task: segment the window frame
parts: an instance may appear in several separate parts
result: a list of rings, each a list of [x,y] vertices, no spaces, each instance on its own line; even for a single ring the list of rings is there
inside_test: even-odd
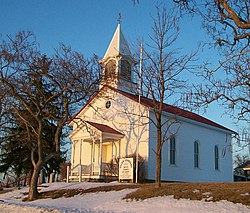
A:
[[[199,160],[200,156],[199,158],[200,152],[200,146],[198,141],[195,141],[194,144],[194,168],[199,168],[200,166],[200,162]]]
[[[109,99],[107,102],[106,100],[105,107],[107,109],[109,109],[111,106],[111,101]]]
[[[105,65],[104,72],[104,79],[114,79],[116,75],[117,63],[118,62],[114,59],[110,59]]]
[[[131,80],[132,76],[131,78],[132,72],[132,67],[128,60],[124,59],[122,59],[121,62],[121,68],[120,77],[129,81],[131,81]]]
[[[170,165],[176,165],[176,137],[173,135],[172,135],[169,140],[169,145],[170,143],[169,150],[169,161]]]
[[[214,167],[217,172],[219,169],[219,150],[218,145],[215,145],[214,148]]]

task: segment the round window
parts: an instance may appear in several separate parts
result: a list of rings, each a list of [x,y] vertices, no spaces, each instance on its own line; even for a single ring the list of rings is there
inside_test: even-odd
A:
[[[111,101],[107,101],[106,103],[106,107],[107,109],[110,108],[111,104]]]

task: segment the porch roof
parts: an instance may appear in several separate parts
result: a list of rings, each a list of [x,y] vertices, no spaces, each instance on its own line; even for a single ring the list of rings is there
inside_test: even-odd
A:
[[[239,166],[234,169],[235,170],[250,170],[250,160],[249,160],[245,162]]]
[[[100,131],[104,133],[116,134],[117,135],[123,136],[125,135],[120,132],[106,125],[98,123],[87,121],[85,122],[99,130]]]

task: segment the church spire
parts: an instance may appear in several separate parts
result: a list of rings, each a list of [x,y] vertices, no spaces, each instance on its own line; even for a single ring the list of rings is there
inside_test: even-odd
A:
[[[115,88],[128,91],[132,91],[135,86],[133,82],[133,74],[132,69],[135,64],[135,62],[132,55],[127,41],[121,29],[120,16],[119,17],[118,25],[110,43],[104,57],[100,62],[103,65],[102,80],[100,85],[100,89],[103,85],[109,85]]]
[[[119,22],[118,25],[112,39],[106,52],[104,56],[103,61],[104,61],[111,57],[123,56],[132,57],[132,55],[127,41],[125,38],[121,29],[121,25]]]

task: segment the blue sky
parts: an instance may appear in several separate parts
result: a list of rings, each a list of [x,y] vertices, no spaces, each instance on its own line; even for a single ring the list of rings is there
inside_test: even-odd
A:
[[[75,50],[82,52],[84,55],[89,56],[94,53],[99,56],[103,56],[117,25],[117,16],[120,11],[123,17],[122,22],[122,29],[129,43],[135,42],[137,38],[146,38],[150,31],[152,24],[152,18],[155,14],[155,6],[159,2],[152,0],[144,0],[134,6],[132,0],[54,0],[27,0],[23,1],[15,0],[1,0],[0,9],[1,9],[0,18],[1,33],[15,33],[20,30],[30,30],[34,32],[38,41],[41,45],[41,49],[46,52],[50,52],[61,42],[71,46]],[[180,44],[190,44],[186,43],[194,37],[201,39],[202,37],[201,32],[197,33],[193,28],[185,24],[182,29],[185,31],[185,37]],[[195,28],[199,27],[199,21],[192,20],[192,24],[195,25]],[[171,3],[169,3],[168,7],[171,7]],[[195,43],[192,42],[194,48]]]
[[[54,48],[58,46],[59,42],[69,45],[75,50],[80,52],[88,57],[94,54],[103,57],[115,30],[117,26],[117,18],[120,11],[123,17],[121,26],[123,32],[129,43],[136,43],[137,38],[143,38],[146,42],[152,26],[152,17],[155,17],[156,11],[155,6],[161,1],[149,0],[141,0],[139,4],[134,5],[132,1],[128,0],[27,0],[23,1],[19,0],[0,0],[0,34],[14,34],[21,30],[26,30],[33,31],[41,48],[42,51],[48,54],[52,53]],[[185,53],[195,49],[199,41],[208,39],[201,26],[199,18],[187,19],[182,20],[180,38],[177,46],[182,48]],[[237,130],[231,118],[226,115],[222,116],[223,108],[213,104],[203,116],[234,130]],[[216,59],[216,52],[206,49],[201,56],[202,60],[211,59]],[[171,1],[163,1],[167,3],[167,8],[172,6]]]

